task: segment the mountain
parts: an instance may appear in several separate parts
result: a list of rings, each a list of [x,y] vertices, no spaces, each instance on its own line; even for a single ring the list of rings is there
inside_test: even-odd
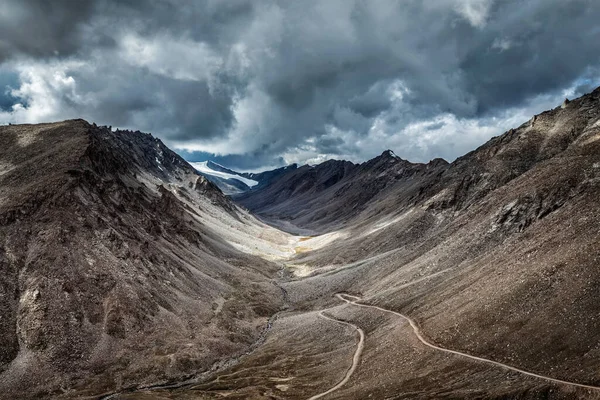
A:
[[[234,197],[236,201],[266,219],[290,221],[298,227],[320,232],[343,226],[352,218],[358,215],[378,196],[386,196],[386,190],[400,182],[412,182],[434,176],[447,167],[448,163],[440,159],[434,160],[428,164],[413,164],[396,156],[391,150],[387,150],[377,157],[362,164],[354,164],[348,161],[331,160],[315,166],[306,165],[296,169],[292,169],[280,175],[269,184]]]
[[[413,164],[388,151],[362,164],[333,160],[317,165],[282,169],[265,184],[230,199],[152,136],[136,132],[116,132],[78,120],[52,124],[0,127],[0,232],[2,256],[0,327],[0,398],[95,398],[362,399],[600,399],[600,272],[597,267],[600,254],[600,89],[534,117],[449,164],[442,159]],[[272,228],[253,217],[246,209],[254,210]]]
[[[241,175],[249,179],[256,180],[259,184],[252,188],[254,189],[258,189],[268,185],[275,180],[280,176],[290,171],[292,171],[298,168],[298,165],[294,163],[287,166],[261,172],[257,173],[242,173]]]
[[[236,172],[219,165],[211,161],[207,161],[203,162],[192,162],[191,165],[203,176],[218,187],[223,193],[228,195],[245,192],[258,184],[257,181],[247,178]]]
[[[265,186],[282,174],[283,174],[298,167],[295,163],[291,165],[272,170],[265,171],[258,173],[238,172],[225,167],[209,160],[202,162],[193,162],[189,163],[200,173],[222,190],[225,195],[234,195],[246,192],[252,189],[257,189]]]
[[[71,393],[94,395],[129,386],[180,380],[208,369],[217,362],[240,356],[263,337],[268,321],[283,305],[282,291],[272,281],[280,266],[250,253],[287,243],[286,236],[264,225],[227,199],[220,191],[159,140],[141,132],[115,131],[79,120],[51,124],[0,126],[0,241],[1,250],[0,298],[0,398],[54,397]]]

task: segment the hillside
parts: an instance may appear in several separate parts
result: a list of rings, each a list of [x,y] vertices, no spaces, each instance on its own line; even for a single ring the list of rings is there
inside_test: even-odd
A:
[[[235,201],[268,220],[279,221],[288,221],[299,228],[309,229],[318,232],[322,232],[343,227],[353,218],[357,216],[367,208],[371,201],[379,196],[385,197],[388,189],[403,182],[421,180],[425,180],[443,170],[449,164],[441,159],[434,160],[427,164],[413,164],[396,156],[388,149],[378,157],[361,164],[356,164],[346,161],[331,160],[315,166],[305,165],[282,174],[268,185],[234,196]]]
[[[139,132],[113,131],[77,120],[52,124],[0,126],[0,229],[2,273],[0,277],[0,338],[0,391],[11,398],[52,396],[68,391],[96,394],[128,386],[179,380],[206,370],[218,361],[242,355],[264,334],[268,319],[283,306],[283,293],[272,281],[280,266],[242,251],[247,247],[270,249],[273,260],[286,252],[286,236],[267,227],[230,202],[221,192],[157,139]]]

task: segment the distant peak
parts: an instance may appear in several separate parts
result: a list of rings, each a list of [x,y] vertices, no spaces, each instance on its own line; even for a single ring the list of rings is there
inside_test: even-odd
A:
[[[393,151],[388,149],[389,150],[385,150],[381,155],[381,157],[390,158],[400,159]]]

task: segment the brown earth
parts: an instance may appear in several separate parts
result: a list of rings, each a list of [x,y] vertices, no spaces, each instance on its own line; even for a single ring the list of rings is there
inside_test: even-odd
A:
[[[598,268],[600,233],[600,90],[540,115],[451,163],[411,164],[388,153],[364,164],[329,163],[310,172],[297,167],[247,196],[241,203],[282,226],[324,233],[314,237],[294,237],[265,226],[234,205],[152,137],[137,133],[117,133],[76,120],[54,125],[3,127],[0,184],[3,251],[2,302],[2,390],[16,395],[69,398],[113,392],[112,398],[251,399],[307,399],[336,386],[347,375],[357,348],[357,327],[366,335],[359,361],[348,381],[323,399],[482,399],[600,399],[600,274]],[[337,292],[360,297],[360,303],[380,308],[368,308],[342,302]],[[311,273],[305,277],[293,275],[299,269]],[[220,360],[220,367],[202,375]],[[336,321],[318,317],[321,312]]]

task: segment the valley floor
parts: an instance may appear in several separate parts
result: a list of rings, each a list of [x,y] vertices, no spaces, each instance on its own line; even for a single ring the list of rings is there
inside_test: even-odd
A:
[[[334,232],[319,236],[289,236],[287,249],[280,247],[275,250],[252,252],[272,261],[276,260],[282,264],[282,272],[276,282],[288,296],[286,308],[272,317],[265,328],[265,336],[242,357],[220,363],[209,372],[188,380],[107,395],[102,398],[137,399],[310,399],[325,399],[502,398],[543,399],[600,398],[600,386],[560,379],[501,362],[435,344],[411,316],[372,304],[369,299],[346,293],[330,292],[335,285],[335,272],[364,263],[381,262],[391,251],[341,267],[312,267],[294,260],[293,256],[323,248],[336,240],[344,240],[349,234],[345,232]],[[424,285],[448,271],[442,270],[415,279],[397,287],[403,290],[413,285]],[[315,277],[322,281],[326,275],[333,276],[314,288]]]

